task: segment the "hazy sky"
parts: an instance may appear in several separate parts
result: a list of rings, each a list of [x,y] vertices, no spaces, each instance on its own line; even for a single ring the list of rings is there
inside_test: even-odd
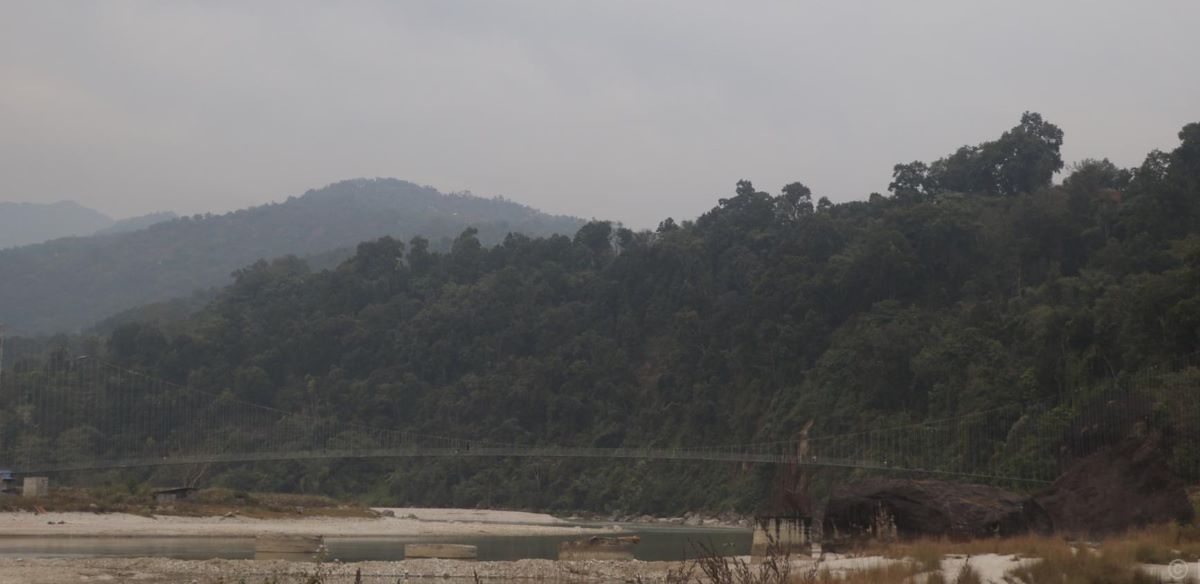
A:
[[[1135,165],[1153,148],[1172,148],[1184,123],[1200,120],[1200,2],[898,1],[874,2],[590,1],[257,2],[64,2],[4,0],[0,10],[0,200],[46,201],[72,199],[119,217],[156,210],[223,211],[281,199],[344,178],[387,175],[437,187],[511,198],[546,210],[650,226],[665,216],[692,217],[712,206],[742,177],[771,192],[795,179],[838,202],[885,190],[894,162],[936,158],[962,145],[996,137],[1030,108],[1066,131],[1065,159],[1107,156],[1122,165]]]

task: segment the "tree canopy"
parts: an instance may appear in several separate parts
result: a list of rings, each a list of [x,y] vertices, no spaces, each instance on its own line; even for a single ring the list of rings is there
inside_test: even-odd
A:
[[[973,146],[963,146],[950,155],[928,164],[918,161],[896,165],[893,170],[893,180],[888,189],[898,197],[914,198],[948,192],[975,193],[1003,196],[1034,192],[1050,185],[1053,177],[1064,165],[1060,152],[1064,136],[1063,131],[1034,112],[1024,112],[1018,125],[1007,131],[998,139]]]

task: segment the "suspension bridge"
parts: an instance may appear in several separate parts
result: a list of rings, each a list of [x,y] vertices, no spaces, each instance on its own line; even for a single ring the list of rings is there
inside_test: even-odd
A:
[[[805,435],[775,442],[684,446],[604,447],[569,445],[513,444],[439,436],[370,426],[309,413],[291,412],[241,400],[228,392],[212,393],[170,382],[97,359],[78,358],[0,374],[0,465],[25,475],[124,468],[298,460],[439,457],[513,457],[700,461],[752,464],[780,464],[942,475],[985,481],[1046,482],[1056,477],[1064,463],[1121,439],[1140,424],[1164,423],[1176,429],[1179,473],[1200,477],[1200,438],[1195,430],[1200,419],[1200,401],[1194,398],[1200,371],[1191,360],[1181,365],[1151,369],[1084,396],[1015,404],[943,419],[834,435]]]

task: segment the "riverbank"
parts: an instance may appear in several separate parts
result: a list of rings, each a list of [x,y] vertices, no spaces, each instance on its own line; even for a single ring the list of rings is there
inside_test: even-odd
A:
[[[452,582],[456,584],[475,584],[479,582],[524,581],[567,583],[625,584],[630,582],[667,583],[669,574],[686,568],[683,562],[601,561],[562,561],[535,559],[501,562],[480,562],[456,560],[416,560],[321,564],[252,560],[209,560],[197,561],[150,558],[57,559],[53,558],[23,559],[0,558],[0,584],[58,584],[62,582],[135,582],[143,584],[351,584],[361,575],[361,582]],[[849,579],[856,582],[896,583],[918,581],[913,578],[927,572],[917,563],[877,556],[849,557],[832,555],[819,561],[809,558],[793,558],[790,573],[796,581],[835,581]],[[941,573],[953,577],[962,573],[964,564],[969,563],[979,582],[1005,582],[1005,576],[1012,570],[1035,564],[1038,560],[1001,555],[987,554],[973,557],[948,557],[940,562]],[[779,580],[768,577],[764,581],[775,582]]]
[[[408,508],[379,508],[373,517],[314,517],[258,518],[235,515],[208,517],[168,515],[137,515],[121,513],[57,512],[0,512],[0,537],[252,537],[263,534],[318,535],[329,537],[418,537],[560,535],[584,535],[621,532],[619,526],[580,527],[546,514],[509,511]]]
[[[0,584],[57,584],[61,582],[136,582],[144,584],[345,584],[365,582],[443,582],[457,584],[515,581],[610,584],[684,582],[696,583],[709,581],[687,561],[563,561],[539,559],[508,561],[478,561],[419,559],[396,561],[331,562],[322,564],[276,560],[183,560],[163,558],[28,558],[0,557]],[[1114,550],[1076,549],[1062,542],[1035,555],[1002,553],[944,554],[932,548],[898,556],[827,554],[818,558],[795,556],[786,562],[791,570],[776,571],[784,564],[752,565],[748,574],[735,570],[718,584],[784,584],[795,581],[834,582],[838,581],[895,584],[918,582],[940,573],[942,580],[996,583],[1015,581],[1058,582],[1074,576],[1082,580],[1124,584],[1148,581],[1164,581],[1179,575],[1177,568],[1200,569],[1200,565],[1148,564]],[[690,567],[693,578],[678,579]]]

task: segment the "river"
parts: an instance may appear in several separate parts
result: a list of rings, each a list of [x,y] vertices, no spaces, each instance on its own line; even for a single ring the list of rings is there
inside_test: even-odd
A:
[[[0,537],[0,557],[48,558],[135,557],[159,557],[190,560],[221,559],[250,559],[254,557],[254,540],[250,538],[203,537]],[[577,535],[550,535],[494,536],[393,537],[349,537],[327,538],[328,559],[346,562],[403,560],[405,543],[457,543],[477,546],[479,561],[504,561],[531,558],[556,559],[560,542],[581,538]],[[675,561],[693,557],[696,543],[708,545],[723,555],[745,555],[750,553],[751,531],[744,529],[631,525],[623,525],[627,533],[639,535],[642,541],[635,547],[635,558],[644,561]]]

